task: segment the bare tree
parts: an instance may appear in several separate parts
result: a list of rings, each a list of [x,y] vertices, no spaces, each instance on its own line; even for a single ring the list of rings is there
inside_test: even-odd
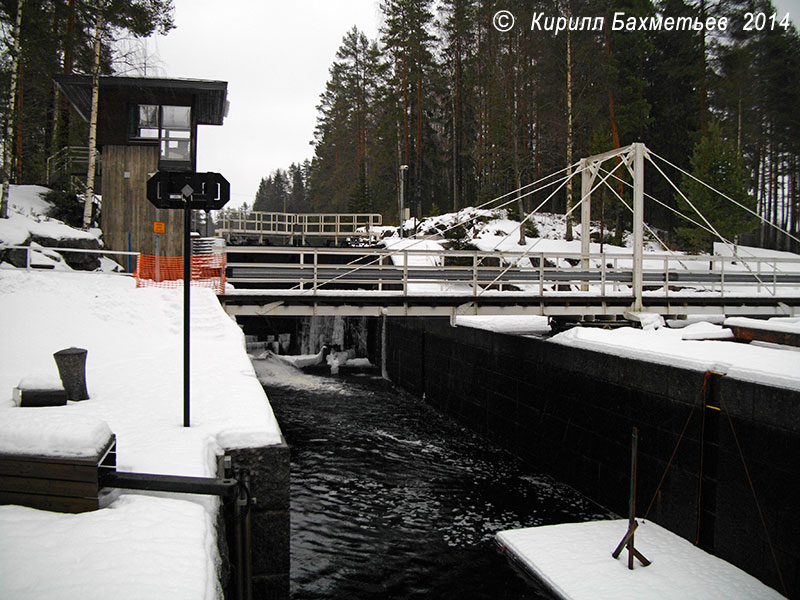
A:
[[[102,5],[97,12],[95,28],[94,49],[94,57],[92,77],[92,94],[90,120],[88,165],[84,204],[83,223],[83,229],[90,229],[92,218],[92,208],[94,197],[97,144],[97,131],[99,88],[101,43],[102,32],[104,24]]]

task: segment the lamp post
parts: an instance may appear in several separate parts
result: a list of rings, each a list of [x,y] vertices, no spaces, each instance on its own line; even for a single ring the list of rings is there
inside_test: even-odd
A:
[[[405,205],[405,179],[408,168],[408,164],[400,165],[400,184],[399,213],[399,220],[400,224],[399,231],[400,238],[404,238],[404,227]]]

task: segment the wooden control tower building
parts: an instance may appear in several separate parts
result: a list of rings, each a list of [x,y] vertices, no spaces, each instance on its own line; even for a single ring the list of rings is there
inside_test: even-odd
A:
[[[97,131],[97,144],[102,164],[101,182],[95,187],[102,190],[101,222],[106,248],[122,251],[129,249],[143,253],[170,256],[182,256],[182,216],[179,211],[157,210],[146,198],[146,182],[156,171],[196,171],[197,125],[222,125],[227,112],[227,82],[189,79],[166,79],[109,76],[100,78]],[[88,122],[90,117],[92,90],[91,75],[56,75],[55,83],[79,115]],[[155,233],[154,223],[164,223],[164,233]]]

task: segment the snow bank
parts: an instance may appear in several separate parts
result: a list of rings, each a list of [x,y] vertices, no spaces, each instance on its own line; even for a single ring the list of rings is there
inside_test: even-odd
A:
[[[679,330],[663,328],[648,331],[626,327],[613,330],[576,327],[551,337],[550,342],[573,346],[621,356],[702,371],[711,370],[723,372],[734,378],[763,384],[800,390],[800,352],[790,348],[766,347],[710,340],[698,341],[690,339],[696,333],[707,334],[723,330],[720,326],[707,323],[696,323]]]
[[[0,403],[10,407],[11,392],[23,376],[33,373],[58,377],[53,352],[72,346],[88,349],[86,372],[87,386],[91,399],[68,407],[77,414],[106,421],[118,439],[118,464],[121,470],[200,476],[216,476],[215,456],[225,449],[280,443],[280,430],[244,349],[243,334],[237,325],[225,314],[211,290],[192,288],[192,327],[191,428],[182,428],[182,305],[182,290],[136,289],[134,280],[110,275],[74,273],[41,273],[6,270],[0,272],[0,328],[5,336],[0,351]]]
[[[655,598],[669,600],[733,598],[748,599],[779,599],[784,597],[748,574],[651,522],[641,522],[635,534],[635,547],[653,563],[645,569],[637,561],[633,572],[627,569],[627,550],[615,561],[610,555],[627,531],[627,519],[536,527],[497,533],[497,540],[562,598],[573,600],[610,600],[634,598]]]
[[[404,265],[405,257],[408,256],[408,266],[441,266],[441,258],[440,254],[444,248],[441,243],[431,240],[408,238],[390,237],[384,239],[383,242],[386,248],[396,253],[391,256],[393,264],[400,266]],[[423,251],[432,251],[432,254],[427,254]],[[402,251],[409,250],[407,255]]]
[[[41,408],[8,410],[3,412],[0,422],[0,453],[46,456],[85,458],[95,457],[104,448],[112,433],[107,423],[98,419],[79,414],[70,407],[45,407]]]
[[[183,428],[182,343],[183,290],[136,289],[134,280],[111,275],[70,272],[39,273],[5,269],[0,272],[0,415],[0,450],[49,454],[93,452],[111,430],[117,435],[117,462],[118,470],[206,477],[216,476],[216,457],[226,449],[281,443],[280,430],[244,349],[244,337],[238,326],[225,314],[211,290],[192,288],[191,428]],[[218,499],[206,496],[184,496],[182,500],[123,495],[110,508],[78,515],[55,514],[11,506],[0,506],[0,597],[17,599],[68,598],[178,598],[206,599],[219,598],[215,522]],[[87,348],[86,379],[91,399],[62,407],[21,409],[12,405],[12,390],[25,376],[58,377],[53,352],[72,346]]]
[[[110,598],[117,600],[211,600],[222,597],[216,577],[218,562],[213,518],[199,506],[187,501],[124,494],[106,509],[73,515],[42,511],[16,506],[0,506],[0,596],[9,600],[31,599],[40,600],[106,600]]]
[[[9,192],[9,206],[8,219],[0,219],[0,241],[8,245],[19,245],[26,241],[31,235],[53,239],[99,239],[100,231],[96,229],[85,231],[71,227],[59,220],[48,217],[47,213],[52,208],[52,204],[44,200],[41,196],[49,191],[46,187],[27,185],[11,185]]]

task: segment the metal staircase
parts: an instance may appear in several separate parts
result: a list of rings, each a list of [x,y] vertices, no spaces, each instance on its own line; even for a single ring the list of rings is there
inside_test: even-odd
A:
[[[69,191],[77,193],[84,190],[86,183],[86,175],[89,159],[89,149],[85,146],[66,146],[47,159],[47,185],[52,185],[57,182],[67,181]],[[98,177],[101,173],[101,155],[97,151],[97,172]],[[99,186],[96,185],[96,191]]]

